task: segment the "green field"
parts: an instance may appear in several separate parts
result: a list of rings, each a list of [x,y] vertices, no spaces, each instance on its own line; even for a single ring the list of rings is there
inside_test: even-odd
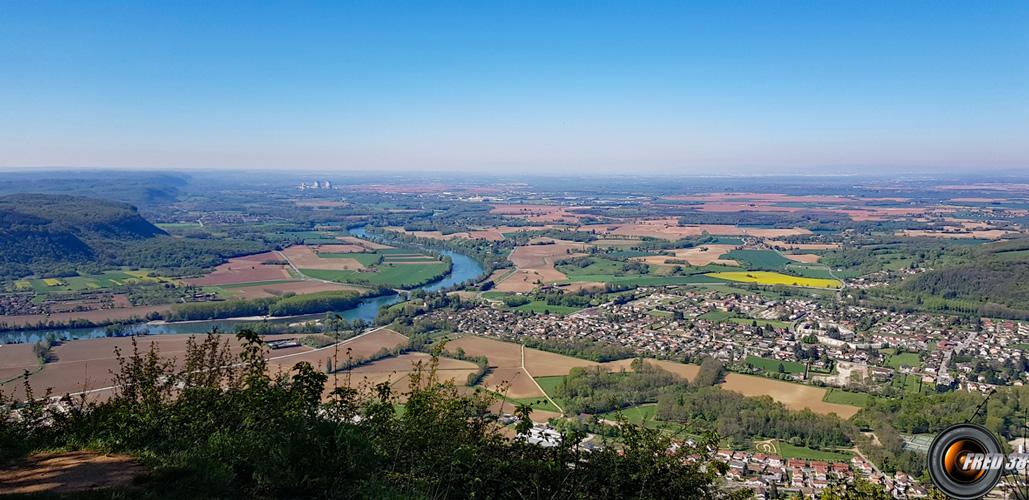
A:
[[[395,288],[408,288],[422,284],[442,276],[448,272],[449,268],[447,263],[440,262],[428,264],[401,264],[376,266],[373,271],[331,270],[307,269],[299,269],[304,274],[313,278],[346,283],[365,284],[375,286],[385,286]]]
[[[791,323],[786,321],[770,320],[757,319],[746,317],[735,316],[722,310],[715,309],[705,312],[696,318],[714,322],[729,322],[749,326],[756,322],[760,326],[764,327],[787,328],[791,326]]]
[[[567,275],[571,279],[580,276],[613,275],[623,272],[623,267],[625,263],[618,261],[608,259],[596,258],[592,258],[589,265],[582,267],[575,265],[564,265],[556,266],[556,269]]]
[[[677,423],[660,421],[656,419],[656,404],[651,403],[627,408],[620,410],[600,414],[599,416],[607,420],[614,421],[618,421],[619,413],[629,424],[640,425],[648,428],[674,432],[682,432],[683,426]]]
[[[1011,346],[1014,348],[1022,350],[1029,351],[1029,344],[1025,343],[1021,343]]]
[[[865,408],[868,405],[872,398],[871,394],[856,392],[852,392],[834,388],[829,388],[822,401],[829,403],[844,404]]]
[[[803,374],[805,370],[805,365],[801,363],[793,361],[783,361],[753,356],[747,356],[745,363],[770,373],[778,373],[778,367],[781,363],[786,373],[797,374]]]
[[[483,299],[494,300],[499,300],[505,297],[513,294],[509,292],[487,291],[480,294]]]
[[[727,320],[732,316],[728,312],[717,309],[712,309],[704,313],[697,317],[697,319],[705,320],[715,322],[722,322]]]
[[[841,451],[817,450],[805,447],[793,445],[782,441],[777,440],[775,444],[780,456],[787,458],[795,458],[809,460],[840,461],[848,461],[853,457],[852,453]]]
[[[722,258],[734,260],[744,264],[750,269],[783,270],[793,262],[772,250],[732,250],[723,256]]]
[[[911,393],[917,393],[930,394],[935,392],[935,387],[931,384],[921,384],[921,390],[920,387],[920,383],[921,377],[919,376],[896,373],[890,383],[890,386],[896,389]]]
[[[887,366],[898,370],[901,366],[918,367],[922,366],[918,353],[902,353],[900,354],[895,354],[889,355],[886,361]]]
[[[563,382],[565,376],[557,375],[559,376],[551,376],[535,377],[535,380],[547,395],[556,400],[555,395],[557,391],[557,387]],[[560,401],[558,401],[559,405]]]

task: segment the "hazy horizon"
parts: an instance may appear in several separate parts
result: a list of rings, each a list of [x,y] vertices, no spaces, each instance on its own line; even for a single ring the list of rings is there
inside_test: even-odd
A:
[[[753,5],[710,3],[466,5],[462,3],[232,4],[181,3],[160,6],[106,2],[5,4],[0,53],[6,76],[0,80],[0,169],[263,170],[571,174],[772,175],[927,173],[1017,173],[1029,170],[1029,67],[1028,3],[965,4],[871,2],[825,5],[795,3]]]

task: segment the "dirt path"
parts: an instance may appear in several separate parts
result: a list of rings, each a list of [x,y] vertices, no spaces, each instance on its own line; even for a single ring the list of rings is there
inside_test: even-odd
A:
[[[525,348],[523,344],[520,346],[521,368],[533,383],[552,405],[557,408],[562,415],[564,414],[564,409],[555,402],[549,395],[538,383],[532,375],[527,369],[525,363]]]
[[[0,495],[44,493],[49,494],[67,494],[105,488],[130,486],[137,477],[146,473],[147,469],[127,455],[105,455],[93,452],[77,451],[73,452],[39,454],[31,456],[12,468],[0,469]]]

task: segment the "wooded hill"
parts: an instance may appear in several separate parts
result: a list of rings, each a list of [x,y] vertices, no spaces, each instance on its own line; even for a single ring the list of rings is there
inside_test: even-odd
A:
[[[260,252],[265,246],[251,241],[229,240],[207,240],[174,238],[142,217],[134,206],[124,203],[74,196],[42,194],[16,194],[0,197],[0,279],[16,278],[28,275],[59,276],[72,275],[78,272],[92,272],[115,266],[131,266],[164,270],[174,273],[195,272],[222,262],[225,257]]]
[[[943,298],[974,302],[985,306],[1029,312],[1029,239],[1023,239],[984,245],[970,249],[960,264],[929,271],[906,281],[901,288],[906,292]]]

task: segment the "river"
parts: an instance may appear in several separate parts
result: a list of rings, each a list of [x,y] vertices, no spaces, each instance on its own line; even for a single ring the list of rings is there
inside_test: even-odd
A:
[[[125,333],[157,335],[158,334],[187,334],[204,333],[216,327],[223,331],[233,331],[236,325],[254,320],[242,320],[224,319],[221,320],[167,323],[141,323],[125,327]],[[16,330],[0,332],[0,343],[15,343],[34,342],[53,334],[62,339],[83,339],[107,337],[106,327],[90,327],[88,328],[71,328],[44,330]],[[451,272],[438,280],[419,288],[428,291],[438,291],[482,276],[485,271],[477,261],[465,255],[448,250],[438,252],[451,258],[452,262]],[[370,323],[376,317],[380,308],[389,306],[403,300],[403,294],[364,298],[356,307],[334,313],[350,321],[360,319]],[[266,320],[271,325],[285,325],[324,318],[326,313],[315,314]],[[368,235],[363,226],[350,229],[349,233],[358,237],[368,239]]]

